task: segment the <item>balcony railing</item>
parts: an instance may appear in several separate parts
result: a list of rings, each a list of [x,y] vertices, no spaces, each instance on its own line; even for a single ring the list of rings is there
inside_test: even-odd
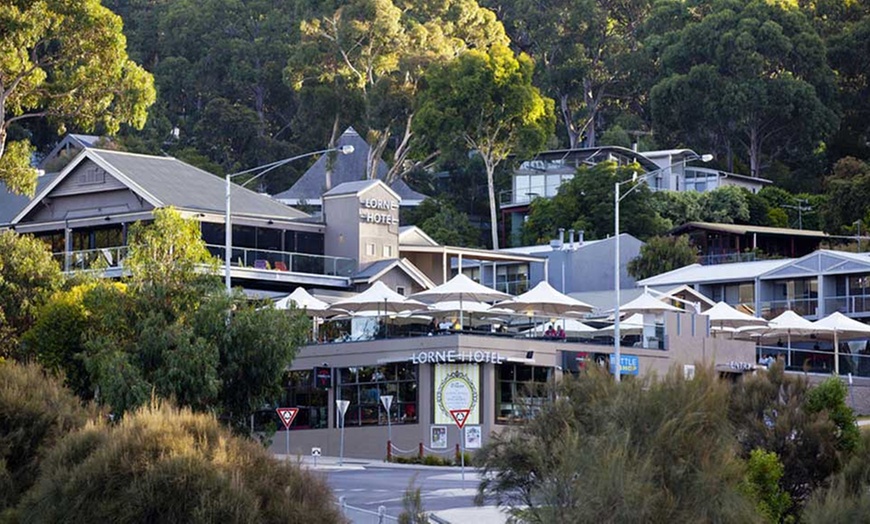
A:
[[[852,295],[848,296],[838,296],[825,298],[825,311],[829,314],[838,311],[846,315],[857,314],[870,313],[870,295]]]
[[[770,356],[784,361],[785,368],[790,371],[799,371],[812,373],[831,374],[835,371],[834,354],[831,349],[810,349],[794,348],[790,350],[785,347],[773,346],[757,346],[757,358],[760,363],[763,358]],[[860,377],[870,377],[870,354],[862,352],[855,353],[853,352],[839,351],[839,369],[841,376],[850,374]]]
[[[233,247],[230,259],[232,267],[243,267],[266,270],[282,271],[344,277],[351,277],[356,270],[356,260],[349,258],[270,250],[253,249]],[[208,244],[207,248],[211,254],[220,260],[224,261],[225,246],[212,245]]]
[[[699,256],[698,260],[701,265],[712,265],[734,263],[745,262],[749,262],[758,260],[757,256],[755,252],[738,252],[715,253]]]
[[[233,248],[231,262],[232,267],[244,267],[258,269],[344,277],[350,277],[356,270],[356,260],[348,258],[269,250],[260,250],[244,248]],[[54,253],[53,257],[65,271],[96,270],[122,267],[128,250],[127,245],[107,248],[75,251],[68,253]],[[224,246],[206,245],[211,254],[222,261],[225,250]]]
[[[801,316],[815,316],[818,312],[819,300],[815,298],[771,301],[762,302],[762,306],[763,316],[768,319],[773,318],[790,309]]]

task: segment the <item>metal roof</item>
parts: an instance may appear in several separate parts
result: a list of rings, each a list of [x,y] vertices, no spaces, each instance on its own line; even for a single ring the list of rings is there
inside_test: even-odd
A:
[[[336,147],[350,145],[354,147],[354,152],[346,155],[342,154],[335,155],[332,167],[331,183],[333,188],[342,184],[364,180],[366,176],[366,165],[370,146],[351,126],[339,138],[336,142]],[[328,155],[323,155],[309,168],[291,188],[275,195],[276,199],[293,202],[305,201],[310,202],[320,201],[326,187],[326,171]],[[401,198],[404,203],[417,203],[428,197],[411,189],[402,179],[393,182],[390,186]],[[389,169],[388,165],[382,160],[378,162],[377,178],[383,180]]]
[[[829,235],[822,231],[771,227],[739,224],[728,224],[701,222],[688,222],[673,229],[670,233],[680,233],[693,228],[737,234],[757,233],[762,234],[792,236],[815,237],[827,238]]]
[[[32,201],[31,197],[11,192],[1,181],[0,184],[0,226],[8,224]],[[37,179],[37,185],[35,194],[39,194],[47,186],[56,179],[59,173],[41,174]]]
[[[714,282],[727,282],[748,281],[793,262],[795,258],[770,260],[714,265],[707,265],[693,264],[651,277],[637,282],[637,286],[673,286],[685,284],[692,284]]]

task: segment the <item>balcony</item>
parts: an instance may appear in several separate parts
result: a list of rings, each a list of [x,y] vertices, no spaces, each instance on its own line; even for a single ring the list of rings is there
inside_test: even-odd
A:
[[[698,262],[702,265],[709,265],[726,264],[744,262],[750,262],[758,260],[756,253],[751,251],[749,252],[741,252],[736,251],[732,252],[726,252],[712,253],[705,255],[698,256]]]
[[[861,315],[870,313],[870,294],[864,294],[862,295],[836,296],[825,298],[825,312],[828,314],[838,311],[848,316],[857,315]]]
[[[815,317],[818,313],[819,300],[816,298],[803,298],[799,299],[771,301],[762,302],[761,306],[764,318],[771,319],[790,309],[801,316],[808,317]]]
[[[242,248],[232,248],[231,267],[279,273],[293,273],[348,278],[356,271],[356,263],[355,259],[302,253]],[[75,251],[68,253],[54,253],[53,257],[65,271],[108,270],[111,277],[120,276],[128,249],[126,245],[107,248]],[[206,245],[209,252],[223,263],[225,246]]]

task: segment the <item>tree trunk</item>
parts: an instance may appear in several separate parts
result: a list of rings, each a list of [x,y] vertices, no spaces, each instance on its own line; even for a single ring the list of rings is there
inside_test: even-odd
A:
[[[1,160],[5,151],[5,147],[7,138],[7,130],[5,126],[0,126],[0,158]]]
[[[760,174],[760,167],[761,141],[757,126],[756,125],[752,125],[749,130],[750,137],[749,135],[750,175],[757,178]]]
[[[573,149],[577,147],[581,133],[574,124],[570,109],[568,102],[569,97],[563,93],[560,97],[560,108],[566,132],[569,139],[570,149]]]
[[[585,147],[595,147],[597,141],[596,132],[597,100],[593,95],[591,83],[588,79],[584,79],[583,86],[584,84],[584,102],[587,112],[588,112],[587,123],[585,127],[586,134],[586,138],[584,142]]]
[[[378,167],[391,135],[388,127],[378,132],[377,138],[374,144],[370,147],[367,168],[367,179],[373,179],[378,178]],[[384,182],[388,184],[392,183],[385,178]]]
[[[497,210],[497,205],[495,197],[494,182],[494,171],[496,166],[492,159],[487,157],[487,155],[483,155],[484,159],[487,178],[488,194],[490,209],[491,230],[492,240],[492,249],[495,250],[499,249]]]

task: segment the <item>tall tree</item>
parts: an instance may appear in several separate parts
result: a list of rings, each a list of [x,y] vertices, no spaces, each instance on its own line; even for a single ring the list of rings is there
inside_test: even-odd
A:
[[[68,1],[64,0],[10,0],[0,6],[0,71],[0,180],[15,192],[31,193],[35,190],[36,170],[29,168],[30,145],[27,139],[6,143],[11,126],[35,119],[47,119],[62,131],[69,125],[88,130],[97,128],[109,134],[116,133],[123,122],[140,128],[145,124],[147,108],[156,100],[152,77],[127,57],[121,19],[95,0]]]
[[[608,102],[624,96],[619,84],[627,79],[632,70],[630,59],[640,48],[638,32],[652,3],[648,0],[617,1],[609,0],[559,0],[552,2],[539,2],[531,0],[492,0],[486,3],[496,9],[504,23],[514,46],[527,53],[536,61],[538,78],[543,91],[556,100],[561,119],[570,147],[594,147],[598,141],[598,123],[603,109]]]
[[[426,86],[419,98],[417,130],[423,140],[442,150],[468,150],[477,152],[483,160],[487,176],[492,242],[493,249],[499,249],[494,177],[496,167],[513,154],[530,154],[543,147],[553,132],[555,121],[553,100],[541,95],[538,89],[532,85],[534,65],[529,57],[522,54],[517,58],[506,46],[494,45],[487,52],[472,50],[446,64],[434,66],[426,78]]]
[[[654,122],[658,130],[676,130],[672,137],[675,141],[713,150],[733,169],[733,155],[739,151],[746,160],[751,176],[759,176],[770,161],[797,151],[811,151],[836,128],[837,116],[831,108],[834,93],[833,74],[825,59],[825,46],[804,14],[795,7],[784,3],[755,0],[717,0],[713,2],[664,2],[657,7],[659,17],[673,18],[675,9],[686,23],[670,34],[655,36],[661,41],[657,57],[662,71],[662,78],[650,92]]]
[[[432,152],[422,153],[422,158],[410,163],[415,104],[421,76],[430,64],[444,63],[470,49],[485,49],[492,45],[507,45],[508,41],[503,28],[491,11],[481,8],[475,0],[451,0],[433,3],[420,0],[354,0],[321,17],[302,23],[303,38],[287,68],[288,79],[296,88],[330,86],[335,100],[347,100],[356,95],[369,141],[373,143],[367,165],[367,175],[372,178],[392,139],[396,137],[388,181],[401,177],[435,157]],[[334,123],[331,146],[343,128],[339,122],[348,120],[348,107],[333,104],[329,113]]]
[[[683,235],[676,237],[654,237],[650,239],[641,248],[639,256],[630,261],[627,268],[629,274],[638,281],[663,273],[692,264],[697,263],[698,250],[690,242],[688,236]]]

